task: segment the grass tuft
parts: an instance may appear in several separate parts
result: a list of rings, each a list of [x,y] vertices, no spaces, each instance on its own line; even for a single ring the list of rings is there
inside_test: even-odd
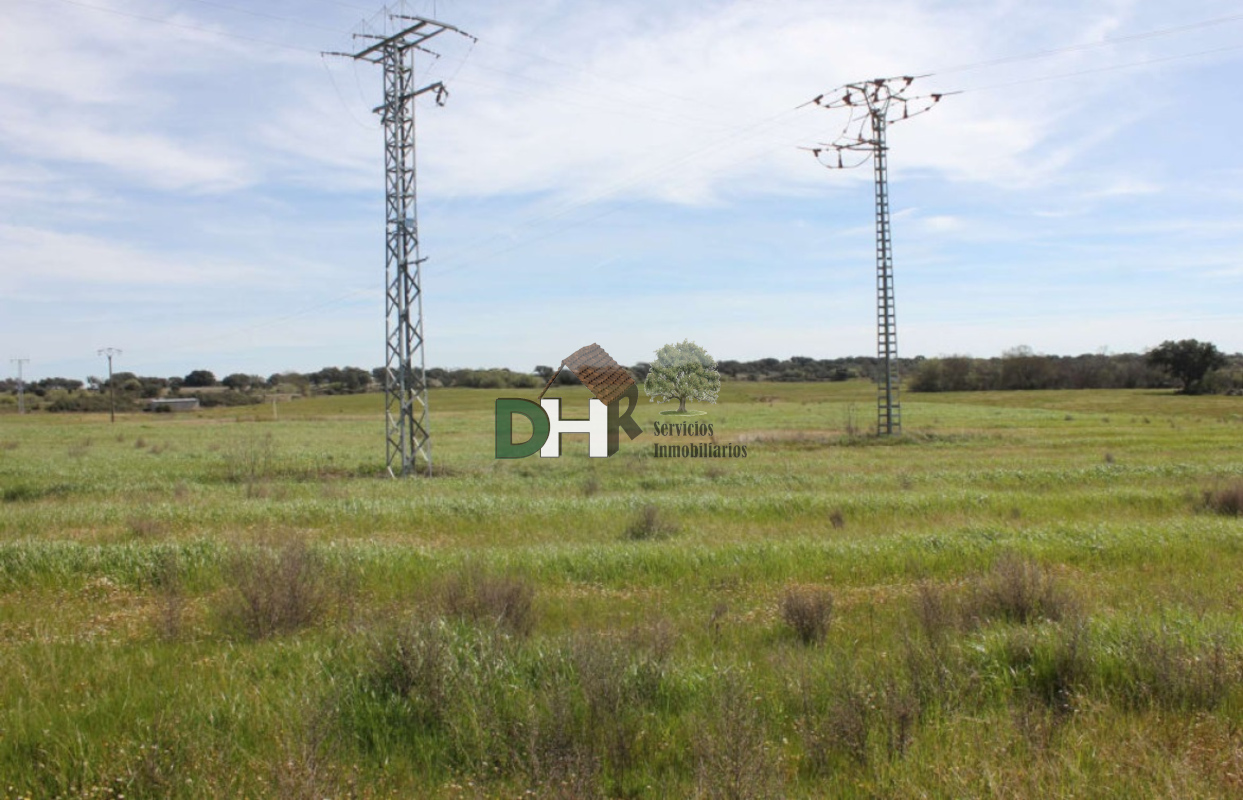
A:
[[[446,614],[478,624],[486,624],[519,636],[529,636],[535,627],[534,588],[529,581],[516,577],[490,574],[477,567],[472,567],[447,579],[440,588],[441,603]]]
[[[780,604],[780,613],[783,620],[793,631],[799,640],[805,645],[815,645],[824,641],[831,621],[833,606],[833,596],[828,589],[821,587],[792,586],[786,588]]]
[[[979,623],[997,619],[1025,624],[1042,620],[1057,621],[1073,614],[1077,609],[1075,598],[1050,574],[1034,560],[1009,552],[997,559],[990,573],[974,578],[966,610],[968,618]]]
[[[677,525],[665,519],[657,506],[653,505],[646,505],[638,516],[625,530],[625,538],[637,541],[663,539],[668,538],[677,533],[679,529]]]
[[[1228,516],[1243,516],[1243,481],[1237,481],[1233,484],[1226,487],[1205,491],[1203,497],[1204,507],[1213,512]]]

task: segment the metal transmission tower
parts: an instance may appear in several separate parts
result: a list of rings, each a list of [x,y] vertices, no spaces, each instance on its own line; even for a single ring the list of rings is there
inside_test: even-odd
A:
[[[421,265],[426,259],[420,257],[416,204],[415,97],[432,91],[438,105],[443,106],[449,92],[441,81],[415,89],[414,52],[418,51],[437,56],[424,45],[432,38],[449,31],[474,40],[475,38],[448,24],[403,14],[389,14],[387,18],[403,27],[393,35],[355,34],[356,38],[377,40],[357,53],[330,53],[383,65],[384,103],[373,110],[381,116],[385,140],[386,205],[386,346],[385,365],[386,465],[390,474],[413,475],[422,468],[429,477],[433,473],[425,364]]]
[[[872,159],[875,173],[876,274],[877,286],[877,352],[884,379],[878,381],[878,408],[877,431],[879,435],[896,435],[901,433],[900,381],[898,371],[897,335],[888,177],[888,146],[886,140],[887,127],[931,110],[945,94],[907,97],[906,92],[914,81],[915,77],[896,77],[849,84],[828,95],[820,95],[809,102],[827,109],[849,109],[849,116],[837,139],[810,149],[823,166],[834,169],[856,168]],[[821,155],[834,154],[837,159],[826,162]]]
[[[23,365],[30,362],[30,358],[16,358],[9,361],[16,364],[18,369],[18,389],[17,393],[18,399],[18,414],[25,414],[24,397]]]

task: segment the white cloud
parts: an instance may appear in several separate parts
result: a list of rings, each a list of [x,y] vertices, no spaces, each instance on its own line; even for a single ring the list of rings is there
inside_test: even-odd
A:
[[[212,285],[223,283],[246,285],[263,280],[267,270],[198,256],[177,256],[172,254],[151,252],[91,235],[0,224],[0,288],[6,293],[16,294],[20,291],[72,281],[87,284],[144,287]]]

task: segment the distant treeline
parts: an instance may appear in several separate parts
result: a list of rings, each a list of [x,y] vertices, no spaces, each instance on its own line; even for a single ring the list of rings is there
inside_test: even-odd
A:
[[[915,392],[1064,389],[1166,388],[1188,388],[1179,382],[1178,372],[1154,362],[1152,354],[1088,354],[1076,356],[1039,355],[1026,348],[1016,348],[998,357],[985,359],[959,356],[919,359],[904,375],[906,387]],[[1236,393],[1243,389],[1243,354],[1221,356],[1221,366],[1204,370],[1203,376],[1190,383],[1192,391],[1207,393]]]
[[[1167,342],[1145,354],[1088,354],[1076,356],[1041,355],[1021,346],[992,359],[955,355],[931,358],[899,359],[899,369],[907,390],[915,392],[1058,389],[1177,388],[1187,392],[1243,394],[1243,354],[1223,355],[1207,342]],[[256,404],[273,395],[355,394],[382,390],[385,368],[328,367],[307,373],[289,371],[263,376],[232,372],[219,380],[211,370],[195,370],[184,376],[164,377],[139,376],[130,372],[116,372],[111,381],[92,376],[83,381],[57,377],[28,382],[25,386],[28,408],[50,411],[83,412],[108,410],[114,393],[117,411],[143,410],[148,399],[167,397],[197,397],[203,407]],[[752,361],[720,360],[717,368],[724,380],[751,381],[813,382],[875,379],[880,372],[876,357],[824,359],[796,356],[787,359],[765,358]],[[426,374],[428,385],[435,388],[529,389],[542,387],[557,370],[553,366],[537,366],[530,374],[506,369],[428,369]],[[15,379],[0,380],[0,410],[14,410],[18,386]],[[641,384],[651,365],[643,361],[627,368]],[[557,373],[557,385],[575,385],[579,381],[566,369]]]

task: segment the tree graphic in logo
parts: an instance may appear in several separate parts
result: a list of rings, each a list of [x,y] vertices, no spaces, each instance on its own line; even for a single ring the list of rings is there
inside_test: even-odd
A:
[[[662,412],[662,415],[694,415],[706,413],[686,410],[687,400],[716,403],[720,388],[720,378],[715,361],[703,348],[688,340],[676,344],[668,344],[656,351],[656,358],[652,363],[644,385],[645,391],[651,401],[661,403],[676,399],[680,403],[676,411]]]

